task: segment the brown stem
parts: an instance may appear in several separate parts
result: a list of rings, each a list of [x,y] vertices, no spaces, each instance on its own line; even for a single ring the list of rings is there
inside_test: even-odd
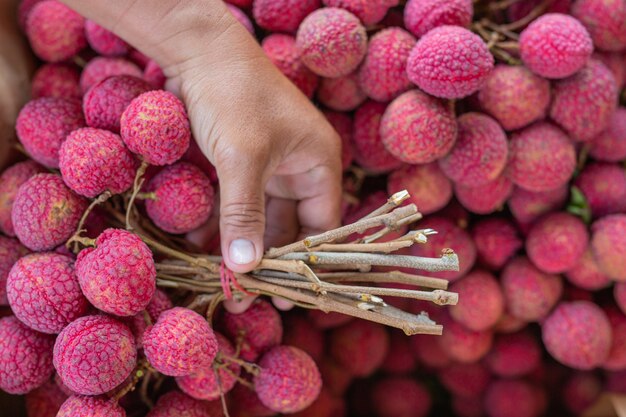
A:
[[[107,190],[101,194],[95,199],[92,201],[83,214],[80,220],[76,230],[73,236],[69,238],[66,243],[66,247],[70,248],[73,242],[80,242],[81,234],[86,231],[83,227],[89,215],[93,210],[97,206],[105,202],[112,197],[112,193]]]
[[[520,29],[524,27],[543,13],[555,0],[545,0],[533,9],[525,16],[517,21],[506,24],[501,26],[502,30],[514,31]]]
[[[133,189],[126,210],[126,227],[128,231],[133,230],[130,219],[135,199],[140,191],[144,181],[143,175],[144,175],[149,165],[146,161],[142,161],[141,164],[137,170],[133,185]]]
[[[219,355],[219,359],[237,364],[247,372],[255,376],[257,376],[260,371],[260,367],[257,365],[243,360],[235,357],[230,356],[220,353]]]

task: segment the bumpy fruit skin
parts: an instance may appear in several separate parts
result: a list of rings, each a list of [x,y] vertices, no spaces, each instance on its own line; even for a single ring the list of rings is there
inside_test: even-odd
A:
[[[555,126],[546,122],[538,122],[514,134],[509,143],[509,161],[507,167],[507,173],[509,177],[516,185],[527,190],[536,192],[553,190],[567,183],[573,174],[576,166],[576,152],[573,144],[565,133]]]
[[[37,174],[24,183],[19,189],[12,208],[12,221],[16,235],[22,244],[33,251],[41,251],[50,250],[64,243],[75,231],[82,215],[87,206],[87,202],[68,188],[59,175],[51,174]]]
[[[415,89],[404,93],[391,102],[385,111],[380,124],[380,135],[385,148],[397,159],[412,164],[421,164],[434,161],[446,155],[453,148],[457,135],[457,124],[452,109],[442,101]]]
[[[398,0],[381,0],[372,2],[368,0],[323,0],[324,5],[327,7],[333,7],[345,9],[357,16],[366,26],[373,25],[381,21],[385,16],[390,8],[398,5]]]
[[[14,315],[0,319],[0,366],[0,389],[8,393],[19,395],[25,394],[39,387],[50,378],[54,370],[52,363],[52,348],[54,344],[54,337],[37,332],[24,325]]]
[[[515,379],[501,379],[492,382],[488,388],[484,398],[486,414],[490,417],[536,417],[540,414],[537,394],[530,383],[523,380]]]
[[[614,76],[619,92],[623,88],[626,77],[626,69],[623,64],[624,62],[624,57],[622,53],[618,52],[605,52],[595,51],[592,55],[592,59],[598,60],[606,66],[611,72]]]
[[[416,36],[421,37],[431,30],[439,26],[450,25],[465,27],[469,27],[471,23],[473,15],[473,5],[471,0],[452,0],[448,1],[432,0],[409,0],[404,9],[404,21],[406,28]]]
[[[291,35],[275,33],[270,35],[263,39],[262,46],[265,53],[278,69],[288,78],[309,98],[313,96],[318,85],[318,76],[305,66],[301,59],[296,47],[296,39]]]
[[[399,169],[392,172],[388,179],[388,191],[389,195],[406,189],[411,195],[410,200],[418,207],[420,212],[424,214],[431,214],[445,207],[451,199],[452,195],[452,185],[450,181],[443,173],[437,163],[433,163],[420,165],[406,165]]]
[[[478,259],[479,263],[493,270],[500,270],[506,263],[523,245],[523,243],[515,226],[507,219],[495,217],[490,217],[475,223],[472,229],[471,234],[477,250]]]
[[[32,160],[20,162],[8,168],[0,175],[0,231],[8,236],[15,236],[15,234],[11,218],[11,212],[15,198],[20,186],[33,176],[39,173],[44,172],[44,168]]]
[[[195,229],[207,221],[211,214],[214,202],[214,190],[208,177],[195,165],[185,162],[180,162],[173,165],[166,167],[154,177],[150,181],[147,186],[147,191],[155,193],[155,198],[146,200],[147,214],[158,227],[170,233],[179,234],[188,232]]]
[[[151,85],[155,89],[164,89],[165,84],[167,79],[161,67],[153,60],[149,60],[146,65],[143,72],[143,79]]]
[[[489,76],[494,66],[494,59],[486,45],[479,36],[462,27],[456,26],[440,26],[430,31],[419,40],[409,56],[407,67],[408,78],[425,92],[434,96],[449,99],[456,99],[465,97],[479,90]]]
[[[119,386],[131,373],[136,364],[137,353],[133,335],[129,328],[120,322],[110,317],[103,315],[93,315],[79,318],[64,328],[57,338],[54,347],[54,366],[64,384],[75,393],[86,395],[97,395],[105,393]]]
[[[488,385],[491,379],[491,374],[484,364],[479,362],[460,364],[455,363],[438,371],[438,376],[441,384],[454,395],[466,397],[481,397]]]
[[[342,168],[344,171],[349,168],[352,163],[354,158],[353,141],[353,120],[348,114],[339,112],[328,111],[324,111],[323,114],[339,135],[341,142],[341,154]]]
[[[626,108],[620,106],[613,114],[610,119],[607,128],[591,140],[589,153],[596,160],[608,162],[618,162],[626,159]]]
[[[526,241],[526,251],[533,264],[543,271],[549,273],[561,273],[573,268],[586,250],[589,240],[586,226],[581,219],[570,214],[562,212],[551,214],[539,220],[529,231]]]
[[[255,20],[258,25],[267,30],[275,32],[283,32],[292,33],[296,31],[303,20],[316,9],[320,7],[320,0],[255,0],[253,3],[252,13]]]
[[[587,62],[593,51],[593,43],[585,27],[576,19],[568,15],[556,13],[549,13],[534,20],[520,35],[520,52],[522,60],[527,68],[536,74],[546,78],[557,79],[569,77],[581,69]]]
[[[38,69],[31,82],[31,97],[35,99],[43,97],[52,97],[74,99],[80,99],[82,95],[79,83],[80,75],[76,67],[68,64],[45,64]]]
[[[55,382],[50,380],[38,388],[28,393],[25,397],[25,404],[28,417],[56,417],[61,405],[65,402],[68,397],[59,387]]]
[[[242,359],[253,362],[263,353],[269,349],[280,344],[283,336],[283,327],[280,315],[270,303],[264,300],[260,299],[254,302],[249,309],[240,314],[233,314],[225,311],[220,323],[224,333],[228,337],[232,340],[236,340],[241,337],[243,338],[242,342],[240,355]]]
[[[79,253],[76,262],[76,274],[82,290],[89,301],[97,308],[105,312],[119,316],[132,316],[144,310],[152,298],[156,288],[156,271],[152,253],[146,244],[135,234],[119,229],[107,229],[95,239],[96,248],[86,248]]]
[[[507,310],[512,316],[527,321],[540,321],[548,314],[560,298],[563,291],[563,284],[560,276],[547,274],[537,269],[526,257],[517,257],[510,261],[505,267],[500,277]]]
[[[153,296],[145,310],[148,314],[152,323],[157,321],[161,313],[172,308],[173,306],[172,302],[164,291],[157,288]],[[148,326],[143,312],[130,318],[126,323],[134,334],[138,350],[143,348],[143,338],[145,330]]]
[[[92,49],[102,56],[117,56],[124,55],[129,52],[130,47],[126,42],[110,31],[104,28],[91,20],[85,20],[85,33],[87,41]]]
[[[254,380],[255,389],[262,403],[269,408],[277,412],[286,413],[293,413],[303,410],[313,403],[320,393],[322,385],[321,375],[314,361],[302,350],[289,346],[277,346],[264,354],[259,363],[261,370]]]
[[[506,9],[506,14],[510,22],[514,22],[521,19],[526,16],[535,8],[541,4],[541,0],[526,0],[521,2],[516,2]],[[556,0],[551,2],[545,10],[545,13],[554,13],[569,14],[571,6],[572,0]]]
[[[119,194],[125,192],[132,186],[138,164],[134,156],[127,148],[119,135],[106,130],[91,128],[81,128],[70,133],[59,151],[59,166],[64,181],[74,192],[85,197],[94,198],[105,191],[109,191],[113,194]]]
[[[237,384],[230,395],[232,407],[231,415],[241,417],[268,417],[275,416],[276,412],[265,406],[258,397],[254,390],[242,384]]]
[[[392,27],[378,32],[370,38],[366,56],[359,70],[359,82],[366,95],[374,100],[382,102],[389,101],[411,88],[411,83],[406,72],[406,66],[410,52],[415,45],[416,39],[408,32],[400,28]]]
[[[612,331],[612,340],[610,352],[607,358],[602,365],[603,369],[614,371],[622,370],[626,369],[626,316],[622,313],[620,309],[613,305],[603,307],[603,309],[610,323]]]
[[[28,255],[17,261],[11,270],[7,279],[7,292],[9,304],[17,318],[29,327],[42,333],[57,334],[67,325],[87,312],[89,305],[80,288],[74,269],[74,263],[72,258],[64,255],[49,252]]]
[[[81,74],[80,83],[82,92],[85,93],[93,86],[105,79],[112,76],[128,75],[141,78],[143,74],[140,68],[131,61],[124,58],[108,57],[102,57],[98,56],[87,63]]]
[[[595,291],[610,286],[611,282],[610,278],[600,270],[590,247],[589,246],[582,256],[578,260],[575,266],[567,271],[566,271],[565,275],[569,282],[584,290]]]
[[[298,30],[296,38],[296,46],[301,55],[301,59],[307,67],[317,74],[326,77],[337,77],[349,74],[355,70],[361,62],[367,52],[367,35],[365,29],[357,17],[344,9],[334,8],[322,8],[308,15],[302,22]]]
[[[577,0],[574,4],[571,11],[573,16],[580,20],[589,32],[595,46],[599,49],[609,51],[622,51],[626,46],[626,3],[622,0]]]
[[[206,403],[192,398],[185,394],[179,391],[171,391],[166,394],[161,396],[155,405],[155,407],[148,413],[146,417],[212,417],[212,414],[210,414]]]
[[[85,27],[85,19],[80,15],[57,0],[49,0],[37,4],[29,11],[26,23],[26,34],[33,50],[38,57],[47,62],[58,62],[67,60],[71,58],[86,46]]]
[[[496,324],[504,312],[504,299],[501,288],[493,275],[485,271],[477,270],[470,273],[463,278],[451,285],[450,290],[459,294],[460,301],[457,305],[451,306],[449,310],[452,318],[466,327],[471,330],[480,331],[488,329]]]
[[[151,365],[160,372],[169,376],[183,376],[192,374],[196,370],[210,368],[217,353],[218,343],[215,334],[207,321],[200,315],[192,310],[180,307],[175,307],[162,313],[155,324],[147,328],[144,334],[144,352]]]
[[[513,183],[504,175],[500,175],[499,177],[482,185],[474,187],[470,187],[459,184],[455,184],[454,191],[456,197],[460,204],[466,209],[473,213],[480,214],[490,214],[502,208],[504,204],[510,196],[513,190]]]
[[[584,370],[592,369],[604,363],[609,354],[612,341],[612,331],[610,323],[605,313],[594,303],[587,301],[578,301],[568,303],[562,302],[542,324],[542,338],[547,350],[557,361],[572,368]]]
[[[464,363],[473,363],[478,361],[486,355],[492,346],[493,338],[493,330],[474,331],[466,328],[466,327],[446,316],[442,321],[445,329],[442,336],[437,339],[441,351],[445,352],[447,356],[457,362]]]
[[[575,141],[587,141],[591,140],[609,126],[611,118],[617,107],[618,99],[618,91],[614,76],[606,66],[598,61],[591,59],[586,66],[573,76],[555,83],[553,90],[553,99],[550,110],[550,117],[558,124],[565,129]]]
[[[432,406],[432,402],[430,394],[426,388],[414,380],[408,377],[392,377],[377,382],[372,389],[372,396],[373,406],[379,417],[395,417],[402,416],[423,417],[427,416]]]
[[[594,218],[598,218],[606,215],[619,213],[626,211],[626,173],[620,165],[616,164],[591,163],[586,165],[574,183],[584,195]]]
[[[197,369],[193,374],[175,378],[178,386],[183,392],[192,397],[201,400],[214,400],[220,398],[221,393],[226,394],[235,386],[240,370],[240,365],[226,360],[224,363],[228,366],[223,369],[210,367],[206,369]],[[229,340],[219,333],[215,333],[218,344],[218,351],[223,355],[230,357],[235,357],[235,349]],[[219,374],[219,379],[216,375]]]
[[[122,115],[120,123],[122,138],[131,151],[142,156],[145,161],[153,165],[169,165],[181,158],[188,149],[191,136],[190,125],[184,105],[177,97],[166,91],[158,90],[144,93],[132,100]]]
[[[550,103],[550,82],[534,74],[523,66],[512,66],[500,64],[496,66],[478,93],[478,101],[482,109],[496,119],[506,131],[515,130],[526,126],[545,117]]]
[[[4,306],[8,305],[8,301],[6,287],[6,282],[11,269],[15,263],[23,256],[27,254],[28,250],[15,239],[10,238],[0,235],[0,306]]]
[[[515,187],[508,201],[508,206],[515,219],[522,224],[529,224],[533,222],[543,214],[563,208],[569,194],[568,184],[566,183],[554,190],[539,192],[528,191],[519,187]]]
[[[508,144],[506,136],[501,126],[492,118],[480,113],[465,113],[457,119],[458,127],[457,139],[452,149],[439,163],[444,173],[455,183],[470,187],[475,187],[483,185],[495,180],[503,171],[506,165],[508,153]]]
[[[43,0],[21,0],[17,8],[17,18],[21,29],[24,30],[26,27],[27,18],[31,11],[34,6]]]
[[[621,282],[626,281],[626,270],[624,267],[624,259],[626,259],[626,214],[614,214],[602,218],[593,223],[592,228],[592,235],[591,246],[594,257],[601,271],[614,280]]]
[[[355,109],[365,101],[367,97],[361,88],[358,81],[358,74],[355,72],[344,76],[335,78],[322,78],[319,88],[317,92],[317,97],[320,102],[331,109],[339,111],[351,111]]]
[[[61,145],[68,134],[74,130],[86,126],[82,111],[80,101],[72,99],[45,97],[28,102],[21,110],[16,121],[16,130],[18,138],[31,158],[49,168],[58,168],[58,153]]]
[[[361,320],[357,320],[349,323],[332,331],[330,339],[330,351],[331,355],[346,371],[355,376],[364,377],[372,374],[379,368],[384,360],[389,348],[389,336],[385,328],[378,324]]]
[[[354,144],[354,157],[358,164],[366,170],[373,173],[386,173],[401,166],[402,162],[389,153],[383,144],[380,134],[380,126],[381,120],[387,106],[384,104],[368,100],[356,110],[354,121],[354,132],[353,136]]]
[[[126,412],[114,399],[110,399],[105,396],[99,397],[84,396],[80,395],[76,395],[68,398],[62,405],[56,417],[73,417],[77,416],[86,417],[126,417]]]
[[[143,93],[151,90],[153,88],[145,81],[132,75],[120,75],[107,78],[93,85],[85,94],[83,98],[83,109],[87,125],[94,128],[105,129],[117,133],[120,131],[120,119],[122,114],[133,99]]]
[[[500,377],[509,378],[514,377],[518,377],[530,374],[541,365],[542,353],[541,347],[533,334],[527,331],[517,332],[518,333],[500,335],[496,337],[494,344],[491,350],[487,355],[485,359],[485,363],[491,372]]]

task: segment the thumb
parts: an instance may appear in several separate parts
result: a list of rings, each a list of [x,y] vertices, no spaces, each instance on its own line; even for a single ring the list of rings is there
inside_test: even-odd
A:
[[[227,267],[235,272],[244,273],[251,271],[260,261],[264,253],[263,240],[265,228],[265,185],[263,164],[258,161],[243,160],[238,158],[232,161],[227,161],[217,166],[218,173],[220,180],[220,227],[222,255]]]

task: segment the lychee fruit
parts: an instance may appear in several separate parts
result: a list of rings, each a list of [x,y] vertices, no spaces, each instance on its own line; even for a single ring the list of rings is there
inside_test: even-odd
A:
[[[353,161],[354,156],[353,143],[353,120],[348,114],[344,113],[328,111],[324,111],[323,114],[338,134],[341,140],[341,156],[342,168],[344,171],[349,168]]]
[[[603,384],[598,376],[591,372],[581,372],[579,371],[571,375],[564,384],[562,391],[563,403],[570,411],[576,415],[580,415],[590,407],[594,403],[601,394],[603,389]]]
[[[210,413],[206,402],[194,399],[179,391],[175,390],[176,391],[171,391],[160,397],[154,407],[145,417],[213,417]]]
[[[380,22],[385,16],[390,8],[397,6],[399,2],[398,0],[381,0],[373,2],[368,0],[323,0],[324,6],[329,7],[344,8],[355,15],[367,26],[373,25]]]
[[[310,321],[303,316],[292,314],[284,317],[284,335],[282,339],[283,344],[295,347],[300,349],[307,353],[313,359],[318,363],[321,361],[325,351],[325,333],[311,325]]]
[[[8,301],[6,287],[6,282],[10,271],[13,266],[20,258],[28,253],[28,250],[20,244],[18,240],[0,235],[0,306],[4,306],[8,305]]]
[[[571,10],[572,15],[581,21],[589,32],[595,46],[599,49],[609,51],[622,51],[626,46],[626,4],[620,0],[577,0],[574,4]]]
[[[613,371],[622,370],[626,369],[626,317],[617,306],[610,305],[603,308],[604,311],[610,323],[612,331],[612,339],[611,348],[608,356],[602,365],[602,368]]]
[[[513,183],[504,175],[500,175],[499,177],[482,185],[472,187],[459,184],[455,184],[454,191],[456,197],[461,205],[472,213],[481,214],[489,214],[501,209],[512,193],[513,189]]]
[[[624,314],[626,314],[626,283],[619,282],[615,284],[613,293],[615,301]]]
[[[530,224],[544,214],[563,208],[569,195],[568,183],[562,184],[562,186],[550,191],[532,192],[519,187],[515,187],[508,201],[508,206],[515,219],[522,224]]]
[[[162,68],[158,64],[155,60],[149,60],[146,65],[143,72],[143,78],[152,88],[157,89],[164,89],[167,78]]]
[[[594,257],[601,271],[607,275],[612,279],[619,282],[626,281],[626,270],[624,267],[624,260],[626,256],[626,214],[614,214],[602,218],[593,223],[591,245]]]
[[[473,3],[469,0],[453,0],[449,1],[429,0],[409,0],[406,5],[404,11],[404,23],[407,29],[416,36],[420,38],[436,27],[447,25],[452,25],[466,28],[470,26],[473,16]]]
[[[150,318],[150,321],[153,323],[157,321],[161,313],[172,308],[173,306],[172,302],[167,294],[159,288],[157,288],[153,296],[145,310]],[[143,336],[148,324],[144,315],[143,311],[125,321],[135,336],[136,344],[138,349],[143,349]]]
[[[143,74],[142,70],[134,63],[125,58],[115,57],[106,57],[98,56],[89,61],[85,66],[81,74],[80,82],[81,90],[85,93],[93,86],[111,76],[130,75],[138,78],[142,78]]]
[[[236,6],[231,4],[226,3],[226,6],[230,12],[240,24],[241,24],[255,37],[255,30],[253,25],[250,19],[243,10]]]
[[[92,49],[99,54],[105,56],[119,56],[127,54],[130,48],[126,42],[112,32],[89,19],[85,21],[85,33],[87,41]]]
[[[594,291],[608,287],[611,283],[611,279],[601,271],[593,255],[591,248],[589,246],[582,256],[578,260],[575,266],[565,272],[565,275],[568,281],[579,288],[590,291]]]
[[[452,198],[452,185],[450,181],[442,172],[437,163],[433,162],[432,163],[420,165],[407,165],[392,172],[388,179],[388,184],[387,188],[390,195],[403,190],[407,190],[410,194],[410,198],[411,202],[417,205],[419,211],[424,214],[431,214],[445,207]]]
[[[478,362],[474,363],[455,363],[438,371],[439,380],[444,387],[454,395],[466,397],[480,397],[486,389],[491,379],[491,374],[484,364]]]
[[[541,347],[536,338],[529,331],[522,331],[517,333],[498,335],[495,340],[492,348],[485,358],[485,363],[491,372],[500,377],[506,378],[519,377],[527,375],[531,373],[541,365],[542,353]]]
[[[252,9],[252,13],[256,23],[264,29],[274,32],[281,32],[292,33],[296,31],[304,19],[320,7],[320,0],[254,0]]]
[[[423,417],[427,416],[432,406],[432,401],[431,396],[427,389],[419,383],[413,379],[408,377],[391,377],[376,382],[372,389],[372,398],[373,406],[378,416],[383,417],[397,417],[402,416]]]
[[[590,142],[590,147],[589,154],[595,159],[599,161],[614,162],[618,162],[626,159],[626,108],[620,106],[612,115],[609,121],[607,128],[594,137]]]
[[[357,320],[349,323],[332,331],[330,337],[330,351],[331,355],[336,362],[343,367],[352,375],[362,377],[370,375],[380,367],[384,360],[389,348],[389,336],[386,330],[382,325],[362,320]]]
[[[44,168],[32,160],[19,162],[6,169],[0,176],[0,231],[8,236],[15,236],[15,234],[11,218],[11,213],[14,201],[20,186],[33,176],[39,173],[44,172]]]
[[[479,361],[488,353],[491,348],[493,340],[493,331],[489,329],[480,331],[469,330],[466,327],[446,316],[442,322],[444,329],[443,334],[437,340],[441,351],[445,352],[447,356],[456,361],[462,363],[471,363]]]
[[[317,93],[317,98],[324,106],[337,111],[352,111],[362,104],[368,98],[359,83],[357,71],[344,76],[333,78],[322,78]]]
[[[501,379],[492,382],[486,392],[484,401],[485,405],[485,411],[489,417],[536,417],[540,414],[537,394],[533,387],[530,383],[520,379]]]
[[[126,417],[126,411],[118,404],[116,400],[108,398],[105,396],[91,396],[75,395],[70,397],[64,402],[56,415],[58,417],[72,417],[76,416],[87,417],[99,417],[103,416],[112,417]]]
[[[68,397],[59,387],[54,381],[50,380],[38,388],[26,394],[25,399],[26,412],[29,417],[56,417],[61,405],[65,402]]]
[[[617,164],[603,163],[588,163],[582,170],[576,179],[574,184],[583,194],[595,219],[606,215],[619,213],[626,211],[626,172],[623,167]]]
[[[495,217],[491,217],[479,221],[474,224],[471,233],[474,242],[477,250],[478,262],[493,270],[500,270],[506,263],[523,245],[523,243],[516,228],[508,219]]]
[[[459,303],[450,307],[449,311],[453,319],[471,330],[480,331],[488,329],[492,327],[498,322],[504,311],[504,299],[502,291],[498,282],[493,275],[485,271],[477,270],[471,272],[461,279],[455,282],[451,285],[450,290],[459,294]]]
[[[45,97],[51,97],[73,99],[79,99],[83,96],[79,85],[80,75],[76,67],[68,64],[45,64],[38,69],[31,81],[31,97],[34,99]]]

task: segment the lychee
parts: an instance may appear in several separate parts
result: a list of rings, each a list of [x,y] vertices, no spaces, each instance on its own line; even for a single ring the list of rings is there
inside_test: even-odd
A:
[[[167,78],[162,68],[158,64],[155,60],[149,60],[146,65],[143,72],[143,78],[152,88],[157,89],[164,89]]]
[[[94,397],[90,396],[75,395],[70,397],[64,402],[56,415],[58,417],[72,417],[76,416],[87,417],[99,417],[103,416],[112,417],[126,417],[126,413],[124,409],[118,405],[116,401],[105,396],[98,396]]]
[[[171,391],[160,397],[154,407],[145,417],[212,417],[207,406],[206,402],[194,399],[179,391],[175,390],[176,391]]]
[[[390,8],[398,5],[399,1],[397,0],[381,0],[374,2],[367,0],[323,0],[324,5],[327,7],[333,7],[346,9],[355,15],[367,26],[373,25],[381,21],[385,16]]]
[[[403,190],[407,190],[410,194],[411,202],[417,205],[419,211],[424,214],[431,214],[441,209],[446,206],[452,197],[452,185],[448,178],[444,175],[437,163],[433,162],[432,163],[420,165],[407,165],[392,172],[388,179],[388,184],[387,188],[390,195]]]
[[[477,362],[487,354],[491,348],[493,340],[493,330],[476,331],[467,329],[466,327],[446,316],[442,322],[444,329],[443,334],[437,340],[441,351],[445,352],[449,357],[455,361],[463,363],[470,363]]]
[[[38,388],[28,393],[25,397],[25,403],[27,415],[30,417],[56,417],[61,405],[65,402],[68,397],[59,387],[54,381],[50,380]]]
[[[626,108],[620,106],[612,115],[606,129],[594,137],[590,142],[590,149],[589,154],[595,159],[599,161],[614,162],[618,162],[626,159]]]
[[[616,281],[626,281],[626,270],[624,267],[624,260],[626,256],[626,214],[614,214],[602,218],[593,223],[591,245],[594,257],[601,271]]]
[[[333,330],[330,336],[330,352],[335,361],[353,375],[362,377],[370,375],[380,367],[386,355],[389,348],[389,336],[386,330],[382,325],[362,320],[355,320],[343,326]]]
[[[486,413],[490,417],[536,417],[540,414],[538,399],[535,391],[530,383],[520,379],[501,379],[492,382],[488,388],[484,400]]]
[[[488,329],[495,325],[500,318],[504,311],[504,299],[502,291],[499,284],[493,275],[485,271],[478,270],[471,272],[461,279],[455,282],[451,285],[450,290],[459,294],[459,304],[450,307],[450,314],[452,318],[466,327],[471,330],[480,331]]]
[[[474,363],[455,363],[438,371],[439,380],[444,387],[454,395],[466,397],[480,397],[486,389],[491,379],[491,374],[484,364],[478,362]]]
[[[284,326],[285,332],[281,343],[298,348],[305,352],[318,363],[321,361],[325,350],[325,333],[313,326],[307,318],[299,315],[292,314],[284,317]]]
[[[613,294],[614,292],[614,298],[617,304],[624,314],[626,314],[626,283],[619,282],[615,284]]]
[[[524,376],[530,374],[541,365],[542,353],[541,347],[536,338],[529,331],[522,331],[517,333],[498,335],[491,350],[487,355],[485,359],[485,363],[491,372],[500,377],[507,378]]]
[[[226,6],[230,12],[240,24],[242,24],[254,37],[255,33],[255,29],[250,19],[243,10],[236,6],[231,4],[226,3]]]
[[[617,164],[603,163],[590,163],[585,166],[575,180],[574,184],[583,194],[595,219],[606,215],[619,213],[626,211],[626,172],[623,167]]]
[[[296,31],[304,19],[320,7],[320,0],[255,0],[253,3],[252,12],[256,23],[264,29],[274,32],[283,32],[292,33]]]
[[[409,340],[403,332],[395,330],[390,333],[390,340],[389,349],[380,369],[389,374],[406,375],[414,371],[417,365],[417,361],[410,345]]]
[[[44,168],[32,160],[19,162],[8,168],[0,175],[0,231],[8,236],[15,236],[15,234],[11,218],[11,213],[15,198],[20,186],[33,176],[39,173],[44,172]]]
[[[344,113],[328,111],[324,111],[323,114],[338,134],[341,140],[341,156],[342,168],[344,171],[349,168],[353,161],[354,156],[353,143],[353,120],[348,114]]]
[[[104,57],[98,56],[89,61],[85,66],[81,74],[80,82],[81,90],[85,93],[93,86],[111,76],[128,75],[133,76],[138,78],[142,78],[143,72],[136,64],[124,58],[114,57]]]
[[[449,25],[461,26],[466,28],[470,26],[473,16],[473,3],[469,0],[453,0],[444,2],[437,0],[409,0],[406,5],[404,11],[404,23],[407,29],[416,36],[420,38],[433,29],[440,26]]]
[[[611,283],[610,278],[600,270],[598,264],[594,258],[590,247],[589,246],[582,256],[578,260],[575,266],[565,272],[565,275],[568,281],[579,288],[590,291],[594,291],[608,287]]]
[[[590,407],[596,401],[603,391],[603,384],[598,376],[591,372],[576,372],[570,376],[564,384],[562,391],[563,403],[570,411],[576,415],[580,415]]]
[[[515,187],[508,201],[508,206],[515,219],[522,224],[530,224],[544,214],[561,209],[564,205],[569,195],[568,183],[564,183],[562,186],[553,190],[537,192],[529,191],[519,187]]]
[[[577,0],[574,4],[571,11],[572,15],[581,21],[583,25],[587,28],[595,45],[598,49],[610,51],[622,51],[626,46],[626,4],[620,0]]]
[[[523,245],[522,241],[516,228],[508,219],[492,217],[478,221],[474,224],[471,233],[477,252],[478,262],[493,270],[500,270],[506,263]]]
[[[626,317],[614,304],[603,308],[604,311],[610,323],[612,331],[612,339],[611,348],[608,357],[601,366],[605,369],[614,371],[626,369]]]
[[[102,56],[119,56],[127,54],[130,48],[126,42],[110,31],[91,20],[85,20],[85,33],[87,41],[92,49]]]
[[[73,99],[80,99],[82,95],[79,83],[80,75],[76,67],[68,64],[45,64],[38,69],[31,81],[31,97],[34,99],[45,97],[51,97]]]
[[[367,97],[365,93],[360,86],[358,78],[358,73],[354,72],[344,76],[333,78],[322,78],[317,93],[317,98],[322,104],[331,109],[338,111],[351,111],[355,109],[365,101]]]

